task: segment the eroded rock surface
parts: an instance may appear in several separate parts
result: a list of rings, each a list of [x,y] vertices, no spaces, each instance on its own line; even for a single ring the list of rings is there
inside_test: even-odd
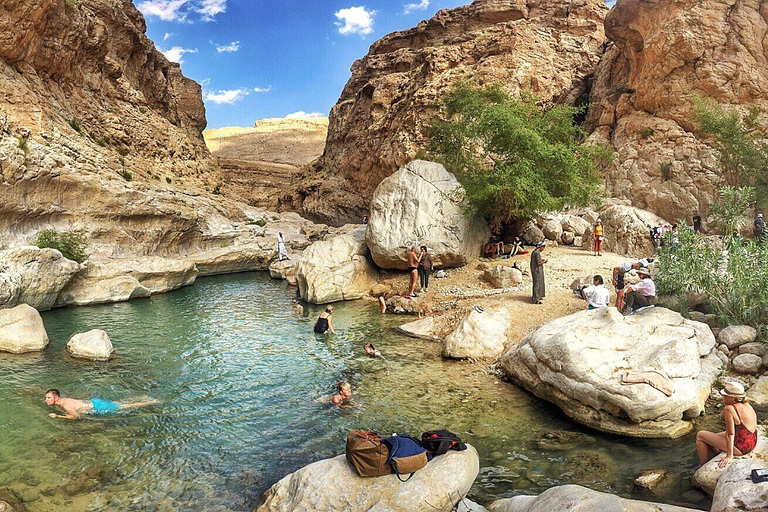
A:
[[[718,454],[698,469],[693,476],[693,484],[705,491],[710,495],[714,495],[722,477],[727,474],[731,475],[726,481],[728,486],[738,480],[746,480],[751,471],[752,467],[768,468],[768,441],[765,429],[758,426],[759,432],[757,445],[753,451],[748,455],[734,458],[730,465],[725,468],[719,468],[718,463],[725,455],[724,453]],[[733,479],[734,475],[741,475],[740,479]],[[765,487],[768,491],[768,483],[764,483]],[[762,465],[754,466],[755,462]],[[754,484],[749,480],[750,486]],[[726,493],[722,493],[724,498]]]
[[[0,310],[0,351],[10,352],[16,354],[43,350],[49,343],[48,337],[40,315],[34,308],[25,304],[21,304],[15,307]]]
[[[457,359],[483,359],[496,358],[504,352],[507,344],[507,332],[512,320],[508,311],[502,308],[488,308],[481,312],[474,309],[462,319],[456,329],[445,338],[443,354],[447,357]]]
[[[106,332],[100,329],[94,329],[83,333],[79,333],[72,336],[67,344],[67,349],[70,354],[75,357],[101,361],[105,361],[111,358],[114,352],[113,346]]]
[[[1,294],[10,298],[4,305],[11,306],[22,303],[27,304],[38,310],[46,310],[52,308],[62,290],[79,270],[79,265],[75,262],[64,258],[60,252],[54,249],[41,249],[35,246],[24,246],[0,252],[0,260],[9,276],[16,275],[19,293],[15,294],[12,289],[13,284],[0,280],[0,286],[5,289]]]

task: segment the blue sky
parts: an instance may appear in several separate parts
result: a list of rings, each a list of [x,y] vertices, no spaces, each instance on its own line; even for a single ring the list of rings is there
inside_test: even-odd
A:
[[[202,84],[209,128],[228,126],[251,126],[258,119],[284,116],[303,112],[310,115],[326,115],[337,100],[349,76],[352,63],[366,54],[371,44],[388,33],[413,27],[420,21],[432,17],[438,10],[469,4],[469,0],[374,0],[363,2],[354,0],[133,0],[147,20],[148,35],[169,59],[180,63],[183,74]]]

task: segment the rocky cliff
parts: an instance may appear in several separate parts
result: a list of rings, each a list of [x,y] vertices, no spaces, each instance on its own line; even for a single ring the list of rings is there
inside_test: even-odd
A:
[[[603,20],[608,9],[602,0],[477,0],[470,5],[442,11],[412,29],[388,35],[373,44],[367,55],[353,64],[351,77],[331,112],[325,152],[314,172],[307,176],[299,191],[303,212],[309,217],[337,224],[347,220],[358,220],[378,183],[410,160],[425,143],[424,129],[437,114],[440,97],[456,80],[471,79],[481,83],[502,82],[513,92],[530,90],[545,102],[576,103],[587,99],[589,84],[603,50],[604,37]]]
[[[697,209],[705,214],[717,188],[725,183],[717,168],[715,155],[692,121],[693,95],[711,98],[722,105],[744,111],[749,103],[757,104],[765,112],[768,108],[768,47],[764,41],[768,30],[768,13],[763,2],[751,0],[620,0],[606,17],[606,36],[612,41],[596,72],[591,99],[593,105],[588,120],[592,140],[609,145],[619,153],[616,164],[606,172],[607,183],[615,196],[631,199],[633,204],[659,214],[668,220],[691,217]]]

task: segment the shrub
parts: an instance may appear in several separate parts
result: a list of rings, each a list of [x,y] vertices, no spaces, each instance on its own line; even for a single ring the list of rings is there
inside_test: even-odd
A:
[[[81,128],[79,120],[77,118],[73,118],[68,121],[68,122],[71,127],[77,132],[81,134],[82,134],[82,128]]]
[[[65,5],[68,7],[75,7],[77,4],[77,0],[65,0]]]
[[[141,114],[145,114],[147,111],[145,107],[140,107],[139,110]]]
[[[20,136],[18,136],[18,148],[22,150],[25,153],[27,153],[29,149],[28,145],[28,141],[26,137]]]
[[[218,182],[212,190],[212,193],[216,195],[221,195],[221,188],[223,184],[222,182]]]
[[[132,181],[133,177],[131,172],[124,168],[118,173],[127,181]]]
[[[165,179],[168,184],[172,183],[172,178],[168,177],[165,178]]]
[[[48,229],[39,233],[34,244],[40,248],[52,248],[60,251],[65,258],[81,263],[89,257],[86,251],[88,241],[83,231],[79,230],[68,230],[63,232],[59,232],[53,229]]]
[[[128,149],[122,146],[121,146],[117,148],[117,151],[120,156],[123,157],[127,156],[128,152]]]
[[[711,213],[715,220],[715,224],[719,229],[722,234],[731,236],[741,231],[747,224],[745,213],[755,194],[754,188],[750,187],[737,188],[730,186],[726,186],[719,190],[720,201],[711,205]]]
[[[646,140],[650,137],[655,133],[655,129],[648,127],[642,129],[639,133],[640,137],[644,140]]]
[[[669,180],[671,173],[671,164],[667,162],[665,162],[660,165],[660,171],[662,179],[663,180],[665,181]]]

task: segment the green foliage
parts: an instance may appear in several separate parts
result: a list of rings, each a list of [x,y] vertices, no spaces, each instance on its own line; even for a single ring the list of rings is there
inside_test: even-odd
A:
[[[702,131],[714,137],[715,141],[714,147],[718,152],[719,164],[729,186],[751,185],[755,186],[758,200],[762,203],[768,201],[768,174],[764,171],[768,166],[768,141],[761,130],[758,118],[761,112],[757,106],[751,106],[748,113],[742,117],[736,109],[727,109],[711,100],[695,97],[694,119]]]
[[[121,146],[117,148],[117,150],[118,154],[122,157],[125,157],[128,153],[128,149],[122,146]]]
[[[23,136],[19,136],[17,137],[18,143],[18,148],[22,150],[25,153],[27,153],[29,149],[28,142],[27,138]]]
[[[133,177],[132,173],[126,169],[124,168],[118,173],[127,181],[132,181]]]
[[[223,184],[222,182],[218,182],[212,190],[212,193],[216,195],[221,195],[221,188]]]
[[[88,241],[83,231],[77,230],[69,230],[62,232],[52,229],[48,229],[39,233],[34,244],[40,248],[52,248],[60,251],[65,258],[81,263],[89,257],[86,251]]]
[[[746,187],[738,188],[730,186],[726,186],[719,189],[720,201],[711,206],[711,213],[715,220],[715,224],[719,229],[722,234],[729,236],[739,233],[747,224],[747,220],[745,216],[745,212],[755,195],[755,191],[753,187]]]
[[[430,128],[430,153],[460,180],[466,191],[466,199],[479,213],[496,222],[533,218],[538,212],[559,210],[568,205],[594,205],[602,194],[601,179],[596,162],[608,157],[608,153],[600,147],[582,144],[587,134],[572,120],[585,109],[560,104],[545,111],[538,106],[535,98],[529,95],[513,99],[496,84],[480,90],[462,82],[448,93],[442,102],[445,121],[435,121]]]
[[[68,7],[75,7],[77,4],[77,0],[65,0],[65,5]]]
[[[671,163],[665,162],[660,165],[660,171],[662,179],[665,181],[669,180],[671,172]]]
[[[81,134],[82,134],[82,128],[81,128],[79,120],[77,118],[73,118],[68,121],[68,122],[71,127],[77,132]]]
[[[145,114],[147,111],[145,107],[140,107],[139,110],[141,114]]]
[[[683,298],[687,292],[704,293],[712,310],[722,325],[739,324],[751,325],[764,332],[768,317],[768,267],[765,263],[768,257],[768,247],[736,237],[723,237],[721,246],[718,240],[708,239],[697,233],[689,226],[681,221],[678,236],[679,241],[674,248],[666,247],[659,250],[657,263],[659,271],[655,279],[658,292],[663,295],[670,295],[682,299],[680,304],[687,304]]]
[[[172,183],[172,179],[170,177],[166,177],[165,179],[168,184]]]
[[[655,129],[648,127],[642,129],[639,133],[640,137],[644,140],[646,140],[650,137],[655,133]]]
[[[125,166],[125,161],[123,157],[121,156],[119,156],[118,159],[119,163],[123,166]]]
[[[266,220],[262,218],[262,219],[247,222],[248,225],[256,225],[260,227],[264,227],[267,225],[267,221]]]

